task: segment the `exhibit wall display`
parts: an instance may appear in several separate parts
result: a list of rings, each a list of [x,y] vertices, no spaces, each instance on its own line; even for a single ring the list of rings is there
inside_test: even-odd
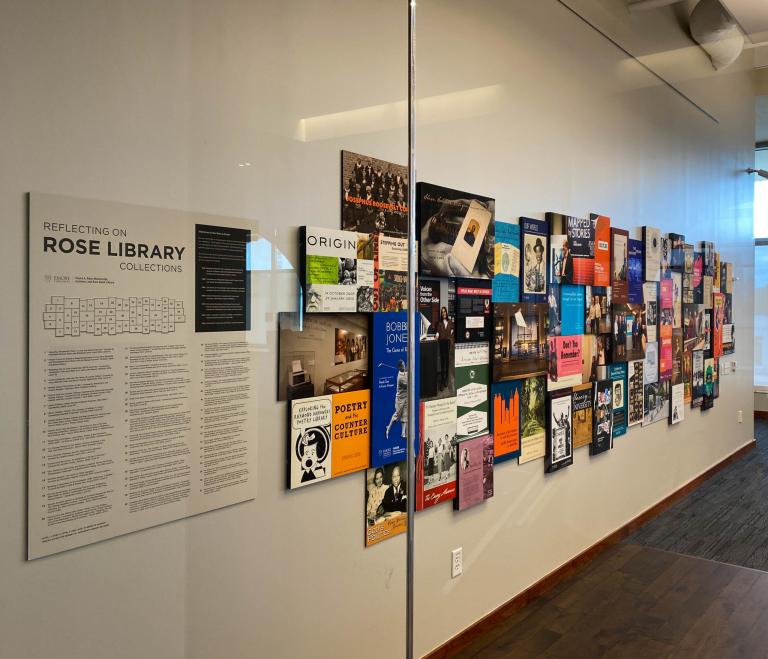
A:
[[[376,161],[407,163],[405,4],[340,1],[331,10],[323,3],[131,4],[29,1],[7,4],[3,17],[3,90],[9,100],[3,115],[3,240],[0,245],[4,361],[0,384],[4,448],[0,479],[2,647],[9,656],[49,659],[53,627],[58,658],[98,659],[126,648],[138,656],[193,659],[247,655],[256,646],[264,656],[315,657],[334,644],[382,659],[404,648],[405,533],[364,548],[368,526],[368,470],[288,490],[290,403],[325,395],[325,381],[336,375],[312,373],[312,397],[278,400],[280,374],[298,384],[312,372],[303,350],[282,369],[279,313],[302,310],[298,226],[342,230],[342,151],[359,154],[377,171]],[[613,450],[591,458],[583,447],[563,472],[544,476],[545,459],[493,464],[493,498],[464,512],[442,504],[417,513],[415,656],[422,656],[745,444],[753,436],[749,390],[752,381],[751,178],[733,174],[751,161],[753,97],[745,57],[724,75],[712,73],[704,58],[665,62],[662,73],[718,120],[717,124],[655,79],[559,3],[422,1],[417,4],[417,179],[495,199],[495,217],[512,223],[522,216],[541,221],[551,208],[585,219],[595,209],[638,240],[642,223],[685,235],[689,245],[709,240],[734,271],[732,314],[736,353],[719,358],[740,365],[721,374],[712,410],[686,409],[683,422],[630,429]],[[252,386],[247,431],[254,499],[26,562],[29,336],[43,319],[29,320],[29,197],[35,191],[158,209],[179,221],[156,220],[151,230],[170,234],[160,244],[188,243],[175,227],[222,226],[251,231],[247,250],[250,329],[214,333],[242,335],[251,363]],[[598,6],[580,2],[576,9],[632,52],[690,51],[691,43],[667,9],[643,15],[648,30],[635,34],[631,17],[620,11],[609,26]],[[357,328],[334,324],[332,364],[343,372],[355,369],[360,343],[336,339]],[[540,419],[521,410],[522,444],[546,446],[545,404]],[[528,256],[529,283],[546,282],[549,231]],[[284,609],[300,601],[307,611],[335,611],[320,624],[297,625]],[[185,332],[197,333],[189,301],[184,299],[185,321],[168,334],[149,334],[150,341],[175,341]],[[454,547],[464,546],[464,576],[451,582],[447,558]],[[151,298],[178,299],[164,276],[151,277]],[[401,476],[399,504],[417,488]],[[392,486],[395,462],[385,465],[381,486]],[[359,243],[354,258],[365,261],[372,244]],[[521,236],[521,296],[526,257]],[[546,376],[538,400],[547,401]],[[545,268],[536,275],[539,250]]]

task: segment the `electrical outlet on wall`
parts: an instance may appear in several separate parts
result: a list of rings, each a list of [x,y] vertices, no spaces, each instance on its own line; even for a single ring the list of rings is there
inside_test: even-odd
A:
[[[738,412],[738,423],[743,423],[743,412],[744,411],[740,410]]]
[[[462,575],[463,569],[463,549],[460,547],[451,551],[451,574],[452,578],[456,578]]]

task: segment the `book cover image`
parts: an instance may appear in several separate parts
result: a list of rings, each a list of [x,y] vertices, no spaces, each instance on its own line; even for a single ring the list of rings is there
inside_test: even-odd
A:
[[[392,462],[399,462],[407,456],[407,391],[408,383],[407,360],[407,342],[408,324],[407,311],[373,315],[372,381],[372,401],[371,466],[376,467]]]
[[[392,236],[407,237],[408,225],[408,172],[407,167],[368,156],[342,150],[341,155],[341,226],[343,230],[365,233],[384,232]]]
[[[646,345],[646,350],[644,362],[644,384],[649,384],[657,382],[659,379],[659,365],[658,342],[651,342]]]
[[[644,360],[634,360],[627,363],[628,373],[627,381],[628,397],[628,426],[638,425],[642,422],[644,414]]]
[[[692,397],[692,382],[693,378],[692,353],[691,351],[683,351],[682,356],[682,379],[684,387],[684,403],[689,406],[691,405]]]
[[[594,383],[593,396],[593,439],[590,445],[590,455],[596,455],[613,448],[613,437],[612,430],[613,416],[612,411],[613,389],[611,380],[602,380]]]
[[[704,275],[702,278],[702,297],[704,308],[708,310],[712,308],[713,280],[711,276]]]
[[[546,304],[520,303],[499,303],[494,305],[493,342],[494,347],[493,362],[493,380],[498,381],[523,378],[546,373],[548,367],[546,326],[548,309]]]
[[[629,261],[628,251],[629,239],[628,231],[614,227],[611,230],[611,240],[612,244],[611,255],[611,280],[612,298],[614,302],[624,304],[628,302],[628,283]]]
[[[628,303],[633,304],[643,304],[643,282],[644,246],[643,241],[629,238],[628,243]]]
[[[671,242],[669,238],[663,236],[660,238],[661,244],[660,277],[660,280],[669,279],[671,275],[671,260],[672,256],[671,251]]]
[[[550,225],[550,232],[554,235],[565,235],[566,239],[562,246],[563,251],[561,273],[563,283],[590,285],[594,282],[594,260],[595,224],[592,219],[583,218],[555,213],[546,213],[546,218]]]
[[[702,255],[703,275],[711,277],[714,277],[715,273],[715,247],[713,242],[707,241],[700,241],[699,246],[700,252]]]
[[[668,420],[671,384],[670,380],[666,380],[644,385],[644,416],[642,425],[645,426],[663,420]]]
[[[673,319],[673,329],[682,329],[682,273],[673,271],[671,276],[672,286],[672,297]]]
[[[612,288],[608,288],[593,286],[585,286],[584,303],[584,334],[611,334],[611,311],[612,299],[611,294]]]
[[[608,375],[612,382],[612,392],[613,398],[612,403],[613,425],[612,433],[614,438],[626,434],[628,426],[627,413],[627,382],[628,364],[612,364],[608,366]]]
[[[721,261],[719,252],[715,252],[714,257],[715,265],[714,263],[713,286],[713,290],[717,292],[721,292]]]
[[[672,344],[673,322],[673,281],[670,279],[662,279],[660,284],[659,337],[659,380],[667,380],[671,379],[672,373],[672,359],[673,355]]]
[[[683,335],[682,330],[674,329],[672,337],[672,373],[671,377],[672,385],[681,384],[683,383],[683,356],[684,352],[683,347]]]
[[[548,284],[561,284],[563,281],[566,251],[567,235],[563,234],[554,234],[549,236],[549,269]]]
[[[582,335],[577,336],[555,337],[549,337],[549,364],[547,386],[548,390],[552,391],[581,384],[582,364]]]
[[[693,257],[693,267],[691,276],[692,298],[692,303],[697,304],[703,304],[704,300],[703,289],[703,279],[704,275],[703,256],[701,252],[694,252]]]
[[[724,293],[723,312],[723,354],[732,354],[735,350],[735,343],[733,317],[733,305],[732,294]]]
[[[671,384],[670,407],[669,425],[674,425],[679,423],[684,420],[684,412],[685,408],[684,395],[684,384]]]
[[[659,308],[659,286],[658,282],[647,282],[643,284],[643,300],[644,298],[646,320],[645,325],[645,337],[647,342],[654,342],[658,340]]]
[[[419,253],[420,263],[420,275],[427,277],[449,277],[453,276],[490,279],[494,273],[495,199],[421,182],[417,186],[417,221],[420,228]]]
[[[581,335],[585,333],[585,317],[584,313],[585,303],[585,287],[581,285],[568,284],[564,283],[560,287],[561,336],[568,336]]]
[[[457,420],[457,439],[488,433],[489,344],[484,342],[457,344],[455,354],[456,364]]]
[[[289,488],[294,489],[320,481],[363,470],[369,466],[370,446],[370,390],[364,390],[341,394],[327,395],[290,401]]]
[[[646,281],[659,281],[660,277],[661,257],[661,234],[658,228],[647,226],[642,226],[642,237],[644,245],[644,251],[645,255],[644,262],[643,279]]]
[[[713,295],[713,323],[711,345],[712,354],[714,358],[719,358],[723,353],[723,338],[725,295],[716,291]]]
[[[668,237],[670,241],[671,253],[670,262],[670,266],[674,271],[682,272],[685,267],[685,235],[677,233],[669,233]]]
[[[546,303],[547,265],[548,243],[549,231],[548,222],[525,217],[520,217],[520,223],[522,256],[523,262],[522,266],[521,297],[522,302]]]
[[[612,342],[612,362],[623,362],[644,357],[645,325],[645,310],[644,305],[612,304],[613,321]]]
[[[490,434],[462,440],[458,445],[457,495],[454,501],[455,510],[464,510],[479,504],[493,496],[493,438]]]
[[[416,510],[421,510],[454,498],[456,491],[456,430],[457,414],[456,397],[423,402],[420,406],[420,419],[419,428],[420,440],[419,453],[417,457]]]
[[[519,301],[520,291],[520,228],[518,224],[497,221],[495,227],[494,262],[494,275],[492,285],[492,299],[494,303],[498,302],[515,303]]]
[[[570,465],[573,461],[573,446],[572,429],[573,423],[571,393],[560,393],[549,396],[549,402],[547,436],[545,463],[545,473],[550,473]]]
[[[301,312],[279,312],[278,317],[278,400],[288,400],[325,395],[328,384],[344,392],[369,388],[369,316],[365,314],[305,314]]]
[[[709,321],[709,314],[702,305],[697,304],[691,305],[685,304],[683,307],[684,350],[690,351],[706,349],[710,342],[709,334],[710,330]]]
[[[520,457],[520,411],[523,380],[512,380],[512,381],[493,383],[491,387],[492,412],[491,419],[491,433],[494,438],[494,459],[496,463]]]
[[[604,215],[600,215],[592,213],[590,216],[595,228],[594,251],[594,274],[593,285],[600,287],[609,287],[611,283],[610,258],[611,251],[610,247],[611,233],[610,218]]]
[[[407,531],[407,476],[408,472],[407,459],[380,467],[371,468],[366,471],[366,519],[365,546],[368,547]]]
[[[379,312],[390,312],[405,311],[407,307],[407,270],[408,254],[407,239],[387,236],[383,234],[375,234],[374,239],[374,258],[375,266],[373,310]]]
[[[519,459],[519,464],[523,464],[533,460],[543,458],[545,454],[545,418],[546,378],[541,376],[523,379],[521,399],[521,453]]]
[[[571,399],[572,403],[573,427],[573,448],[576,449],[590,444],[592,440],[592,423],[593,419],[592,406],[593,405],[592,394],[593,384],[589,383],[573,388]]]
[[[692,353],[692,391],[691,408],[701,407],[704,394],[704,354],[703,350],[694,350]]]
[[[367,307],[373,294],[374,284],[373,260],[361,259],[358,264],[358,234],[353,232],[306,226],[301,228],[301,280],[304,293],[305,309],[307,313],[326,312],[354,312],[358,310],[358,289],[362,287],[367,292],[362,301],[363,308]]]
[[[419,351],[420,383],[420,401],[455,397],[455,318],[448,312],[455,307],[451,302],[456,298],[452,280],[440,280],[418,279],[418,299],[419,317],[421,325]]]
[[[456,303],[456,331],[455,338],[457,343],[470,342],[490,341],[492,333],[492,287],[491,282],[472,280],[456,279],[455,283]]]

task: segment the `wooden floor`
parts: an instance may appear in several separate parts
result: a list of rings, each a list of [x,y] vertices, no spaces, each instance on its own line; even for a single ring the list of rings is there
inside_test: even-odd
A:
[[[512,657],[517,658],[585,659],[598,657],[615,659],[680,658],[762,658],[768,656],[768,573],[637,545],[619,544],[570,578],[475,641],[456,656],[486,658]]]
[[[768,421],[756,421],[757,448],[744,458],[729,466],[622,543],[606,552],[541,597],[474,640],[455,657],[500,658],[654,658],[768,658]]]

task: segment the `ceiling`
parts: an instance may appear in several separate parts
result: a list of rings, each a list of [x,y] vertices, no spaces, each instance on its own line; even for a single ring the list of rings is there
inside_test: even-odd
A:
[[[720,0],[739,24],[752,43],[756,44],[768,42],[768,2],[765,0]]]

